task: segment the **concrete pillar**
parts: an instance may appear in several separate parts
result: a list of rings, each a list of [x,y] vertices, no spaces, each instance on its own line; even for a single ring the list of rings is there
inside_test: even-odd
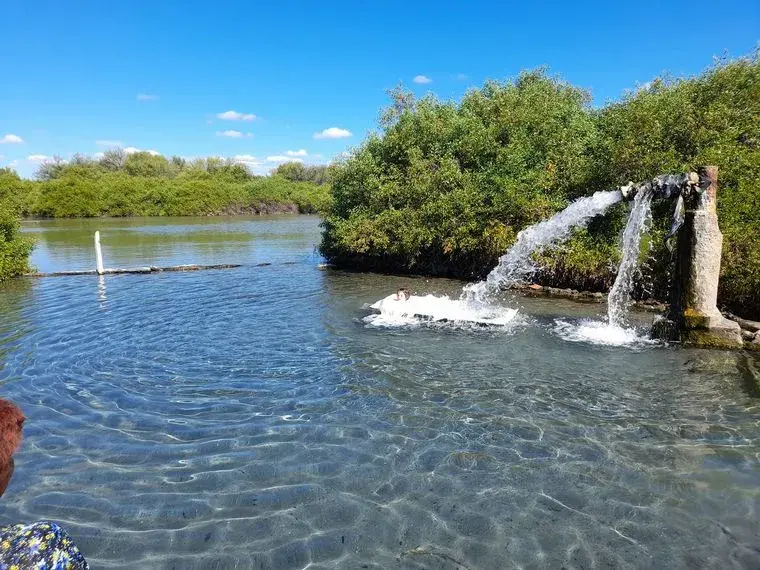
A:
[[[678,236],[669,315],[670,327],[663,327],[663,323],[655,324],[654,333],[664,337],[663,329],[670,328],[669,336],[675,337],[685,343],[697,346],[731,348],[742,346],[741,330],[738,324],[723,317],[717,307],[717,299],[722,251],[723,236],[719,229],[716,206],[717,188],[717,166],[700,168],[699,174],[710,181],[709,187],[703,192],[693,192],[685,197],[685,219]]]

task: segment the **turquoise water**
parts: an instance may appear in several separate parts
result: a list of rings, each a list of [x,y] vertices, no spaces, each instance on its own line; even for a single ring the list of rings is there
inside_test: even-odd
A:
[[[93,268],[92,231],[101,229],[106,267],[198,263],[246,263],[239,269],[206,272],[24,279],[7,285],[0,296],[0,394],[17,402],[29,416],[14,478],[0,502],[0,523],[51,519],[63,523],[95,568],[672,568],[757,568],[760,555],[760,401],[755,381],[759,362],[750,355],[652,346],[610,347],[563,340],[556,323],[603,315],[606,307],[536,299],[504,300],[520,309],[523,319],[508,329],[431,326],[372,328],[363,323],[364,307],[404,284],[419,293],[459,294],[460,282],[317,270],[318,219],[307,217],[151,219],[33,222],[25,227],[40,240],[33,261],[41,271]]]

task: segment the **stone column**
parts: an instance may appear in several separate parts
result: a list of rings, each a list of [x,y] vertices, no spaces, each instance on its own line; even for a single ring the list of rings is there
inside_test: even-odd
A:
[[[685,198],[685,219],[678,236],[677,249],[671,296],[671,304],[668,318],[675,327],[674,335],[686,344],[709,347],[733,348],[742,346],[741,330],[738,324],[723,317],[717,307],[718,286],[721,262],[723,237],[718,225],[716,205],[717,183],[717,167],[710,166],[700,169],[699,174],[710,181],[709,187],[701,193],[695,191]]]

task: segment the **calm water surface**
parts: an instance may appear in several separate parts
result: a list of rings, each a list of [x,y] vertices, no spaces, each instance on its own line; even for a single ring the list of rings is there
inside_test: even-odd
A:
[[[553,319],[595,316],[605,308],[554,301],[520,299],[524,321],[508,330],[424,326],[393,329],[367,328],[362,307],[404,284],[419,293],[458,293],[461,283],[317,270],[318,219],[307,217],[154,219],[32,222],[25,227],[39,239],[33,261],[40,271],[93,268],[92,232],[101,229],[106,267],[195,263],[246,263],[239,269],[190,273],[24,279],[4,287],[0,296],[0,394],[18,402],[29,417],[14,479],[0,503],[0,523],[49,519],[63,522],[95,568],[436,568],[757,568],[760,564],[760,401],[755,383],[759,363],[749,355],[662,347],[616,348],[569,342],[557,336]]]

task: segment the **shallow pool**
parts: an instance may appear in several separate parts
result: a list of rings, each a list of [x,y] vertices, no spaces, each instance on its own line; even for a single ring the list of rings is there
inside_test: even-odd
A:
[[[502,299],[519,310],[520,321],[509,327],[471,327],[439,323],[381,328],[367,325],[365,307],[403,285],[420,294],[459,294],[460,282],[317,270],[318,219],[308,217],[255,218],[150,219],[33,222],[25,227],[40,240],[33,262],[43,271],[93,267],[92,232],[100,228],[107,266],[166,265],[184,263],[246,263],[239,269],[188,273],[24,279],[5,286],[0,297],[0,394],[17,402],[29,416],[14,478],[0,502],[0,523],[53,519],[66,526],[94,568],[606,568],[757,568],[760,557],[760,401],[756,384],[758,360],[748,354],[690,350],[658,345],[604,346],[566,338],[561,324],[599,318],[605,307],[536,299]]]

